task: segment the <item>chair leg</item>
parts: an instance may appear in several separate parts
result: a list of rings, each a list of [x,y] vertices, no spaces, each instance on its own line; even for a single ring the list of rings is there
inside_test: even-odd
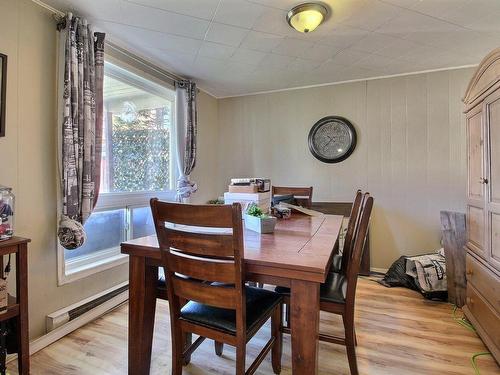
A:
[[[353,326],[353,322],[345,321],[344,319],[345,335],[345,341],[348,359],[351,375],[358,375],[357,363],[355,345],[356,347],[356,340],[355,331]]]
[[[224,343],[222,342],[214,341],[214,346],[216,355],[218,356],[222,356],[223,352]]]
[[[290,308],[289,304],[284,304],[285,308],[285,326],[286,328],[290,328]]]
[[[272,350],[272,362],[273,372],[276,374],[280,374],[281,370],[282,346],[283,334],[281,330],[282,320],[283,315],[282,308],[283,304],[280,304],[275,310],[271,318],[271,329],[272,335],[275,339]]]
[[[192,333],[188,332],[184,332],[186,333],[183,333],[183,344],[184,350],[188,348],[192,343]],[[191,359],[191,355],[187,356],[183,359],[183,365],[185,366],[189,364]]]
[[[183,360],[182,356],[183,350],[183,333],[181,329],[174,324],[172,327],[172,375],[182,375]]]
[[[244,343],[239,343],[237,347],[236,348],[236,375],[245,375],[245,369],[246,349],[246,344]]]

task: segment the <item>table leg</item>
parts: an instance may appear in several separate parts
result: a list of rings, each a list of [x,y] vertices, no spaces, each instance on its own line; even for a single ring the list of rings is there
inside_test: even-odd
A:
[[[27,244],[20,244],[18,250],[16,257],[16,284],[17,302],[19,305],[19,314],[17,318],[18,328],[18,371],[20,375],[29,374],[29,339],[28,316],[28,280],[27,257]]]
[[[318,347],[319,325],[319,283],[296,280],[292,280],[291,285],[291,325],[292,347],[292,373],[295,375],[316,375],[318,370]]]
[[[129,319],[128,352],[128,375],[148,375],[150,370],[151,354],[155,316],[156,300],[156,290],[158,279],[158,267],[154,266],[147,266],[145,257],[131,256],[129,266]]]

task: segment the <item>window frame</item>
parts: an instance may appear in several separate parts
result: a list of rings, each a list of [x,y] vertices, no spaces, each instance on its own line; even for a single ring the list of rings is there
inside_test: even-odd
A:
[[[170,189],[164,191],[120,192],[100,193],[95,210],[97,212],[103,212],[111,210],[124,209],[126,217],[125,240],[129,240],[132,236],[132,209],[149,206],[150,199],[155,197],[167,201],[176,201],[176,195],[175,184],[178,178],[177,151],[175,147],[176,139],[175,89],[169,81],[162,80],[139,67],[143,64],[140,60],[138,66],[132,65],[133,59],[127,59],[126,63],[119,53],[115,55],[111,47],[105,58],[105,63],[109,63],[162,86],[172,91],[172,119],[170,133],[171,166],[170,171]],[[115,268],[128,263],[129,257],[125,254],[120,254],[120,246],[99,251],[69,260],[65,260],[65,250],[57,239],[58,284],[59,286],[73,282],[107,270]],[[142,68],[153,68],[144,66]]]

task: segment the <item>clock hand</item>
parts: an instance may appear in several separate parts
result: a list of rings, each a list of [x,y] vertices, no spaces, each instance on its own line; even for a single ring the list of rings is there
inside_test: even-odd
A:
[[[330,140],[330,141],[327,142],[323,147],[323,149],[331,143],[334,139],[335,138],[330,138],[329,136]]]

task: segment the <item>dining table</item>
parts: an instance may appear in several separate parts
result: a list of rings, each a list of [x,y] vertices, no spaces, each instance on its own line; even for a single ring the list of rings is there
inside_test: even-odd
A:
[[[298,375],[313,375],[318,373],[318,351],[320,296],[320,285],[325,282],[333,256],[338,248],[343,219],[342,215],[318,215],[312,216],[296,213],[287,219],[278,219],[273,233],[264,234],[244,229],[244,261],[245,277],[247,281],[286,287],[290,288],[290,315],[292,362],[292,373]],[[128,349],[128,375],[149,375],[156,305],[156,290],[158,283],[158,267],[164,266],[156,234],[127,241],[121,244],[121,253],[129,255],[129,304]]]

